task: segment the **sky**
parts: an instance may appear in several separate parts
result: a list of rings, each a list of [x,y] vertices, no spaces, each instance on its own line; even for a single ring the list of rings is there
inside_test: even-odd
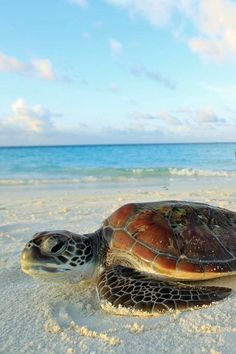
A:
[[[43,0],[39,1],[25,0],[1,0],[0,5],[0,146],[34,145],[145,143],[224,142],[236,141],[236,0]]]

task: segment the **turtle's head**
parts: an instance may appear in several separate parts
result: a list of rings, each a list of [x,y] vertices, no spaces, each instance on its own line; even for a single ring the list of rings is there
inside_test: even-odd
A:
[[[96,264],[94,246],[91,238],[87,235],[79,235],[66,231],[43,231],[35,234],[32,240],[27,243],[21,254],[21,268],[26,273],[33,276],[53,277],[54,276],[67,277],[78,280],[91,279],[94,275]]]

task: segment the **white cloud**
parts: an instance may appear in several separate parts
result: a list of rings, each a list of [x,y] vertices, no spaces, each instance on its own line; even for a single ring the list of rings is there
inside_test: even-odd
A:
[[[188,107],[179,107],[174,113],[166,111],[162,111],[155,113],[150,113],[136,112],[133,116],[134,120],[143,123],[152,125],[158,123],[170,130],[176,130],[177,127],[182,130],[187,129],[191,129],[198,130],[199,125],[213,128],[228,125],[232,123],[230,118],[226,119],[216,114],[212,108],[208,107],[204,107],[194,110]]]
[[[236,132],[235,115],[229,114],[223,117],[215,112],[211,107],[204,107],[197,109],[192,109],[189,107],[179,107],[175,112],[164,111],[153,113],[144,113],[140,112],[133,115],[134,120],[140,128],[147,132],[155,131],[159,131],[163,132],[164,141],[187,141],[198,142],[203,141],[233,141]]]
[[[221,37],[217,38],[203,38],[199,37],[190,39],[188,43],[193,52],[197,53],[204,59],[210,61],[214,61],[220,63],[230,60],[236,60],[236,29],[230,29],[225,31],[225,32]]]
[[[225,30],[236,27],[236,23],[235,19],[236,13],[236,3],[231,0],[199,0],[199,6],[197,20],[198,25],[199,29],[202,33],[210,36],[221,35]]]
[[[0,72],[21,72],[27,70],[27,66],[16,59],[12,57],[7,56],[3,53],[0,52]]]
[[[29,106],[24,100],[19,98],[12,103],[9,115],[0,118],[0,139],[1,145],[41,145],[70,144],[107,143],[117,143],[163,142],[206,141],[229,141],[234,139],[236,132],[235,115],[231,111],[226,113],[228,117],[223,118],[210,107],[205,107],[197,109],[192,109],[188,107],[182,107],[173,112],[163,111],[155,113],[144,113],[140,112],[133,115],[131,120],[126,120],[122,123],[107,127],[103,125],[99,128],[83,123],[75,123],[77,125],[68,127],[59,118],[60,114],[56,114],[41,105]]]
[[[158,27],[171,25],[173,33],[179,32],[180,21],[176,22],[176,14],[180,16],[182,25],[181,28],[189,28],[189,23],[195,32],[195,35],[189,36],[186,32],[184,36],[188,46],[193,52],[205,60],[217,62],[221,63],[229,61],[236,61],[236,4],[235,0],[182,0],[178,1],[174,0],[103,0],[112,5],[121,7],[127,10],[131,17],[138,17],[143,18],[152,25]],[[113,54],[120,54],[123,47],[119,41],[111,39],[110,46]],[[87,0],[69,0],[83,7],[87,5]],[[187,26],[183,26],[184,22]]]
[[[55,80],[55,76],[53,68],[51,63],[50,60],[46,59],[36,59],[38,60],[33,60],[31,63],[32,66],[35,70],[35,72],[40,78],[51,81]]]
[[[121,53],[123,49],[123,44],[119,41],[115,39],[111,38],[113,39],[110,39],[109,43],[112,54],[117,55],[121,54]]]
[[[222,125],[230,124],[230,118],[228,118],[222,117],[218,114],[210,107],[202,107],[194,110],[189,107],[185,106],[177,109],[176,112],[177,117],[183,122],[191,126],[198,126],[200,122],[201,124],[210,126],[214,128],[214,127]]]
[[[223,125],[226,121],[227,120],[216,115],[216,113],[210,108],[204,108],[195,112],[195,117],[197,122],[202,123],[214,123],[219,124],[223,123]]]
[[[3,119],[2,123],[0,127],[4,130],[11,130],[20,132],[40,134],[56,129],[52,120],[52,116],[53,117],[57,116],[51,112],[40,105],[36,105],[33,107],[29,107],[23,99],[20,98],[11,104],[11,114]]]
[[[174,0],[105,0],[110,4],[121,7],[127,10],[131,16],[141,17],[145,19],[154,26],[166,26],[172,24],[173,34],[179,27],[179,23],[175,22],[176,14],[180,15],[181,23],[190,24],[196,33],[190,37],[186,32],[184,36],[188,45],[192,51],[200,56],[200,57],[209,61],[219,62],[236,61],[236,2],[233,0],[182,0],[178,1]]]
[[[28,76],[37,77],[48,81],[52,81],[56,79],[56,77],[52,64],[49,59],[37,59],[33,60],[29,63],[24,63],[20,61],[15,58],[8,56],[5,54],[0,52],[0,72],[9,72],[16,73]]]
[[[7,115],[0,117],[0,142],[1,146],[41,145],[79,144],[81,143],[85,144],[89,142],[92,143],[96,140],[97,134],[93,132],[93,128],[88,128],[87,124],[78,122],[73,126],[67,127],[59,118],[63,116],[61,113],[55,113],[41,105],[30,106],[21,98],[19,98],[11,104],[11,112]]]
[[[102,126],[98,129],[83,123],[78,123],[74,126],[68,127],[61,125],[62,123],[55,120],[60,115],[54,113],[40,105],[36,105],[31,108],[21,97],[12,103],[11,108],[11,113],[4,117],[0,117],[0,138],[1,146],[40,145],[82,144],[109,143],[145,142],[149,141],[150,138],[154,139],[158,133],[157,129],[149,128],[144,124],[142,127],[134,124],[126,127],[119,128]]]
[[[236,3],[229,0],[200,0],[194,17],[192,18],[199,32],[199,35],[188,40],[188,44],[192,50],[203,58],[209,61],[222,62],[236,60]]]

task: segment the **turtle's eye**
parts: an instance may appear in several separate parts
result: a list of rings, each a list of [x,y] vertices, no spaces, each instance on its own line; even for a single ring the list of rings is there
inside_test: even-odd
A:
[[[56,245],[52,247],[51,251],[52,253],[56,253],[60,251],[63,247],[65,245],[64,242],[60,241],[60,243],[59,241],[57,245],[56,243]]]
[[[66,248],[67,244],[66,242],[62,240],[55,236],[50,236],[41,242],[40,248],[42,252],[48,253],[50,254],[57,255],[63,253]]]

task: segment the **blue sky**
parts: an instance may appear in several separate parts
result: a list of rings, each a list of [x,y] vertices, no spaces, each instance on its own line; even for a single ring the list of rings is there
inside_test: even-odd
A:
[[[13,1],[9,0],[0,2],[0,145],[77,144],[120,143],[138,143],[236,141],[236,0],[145,0],[42,0],[38,2],[30,0]]]

